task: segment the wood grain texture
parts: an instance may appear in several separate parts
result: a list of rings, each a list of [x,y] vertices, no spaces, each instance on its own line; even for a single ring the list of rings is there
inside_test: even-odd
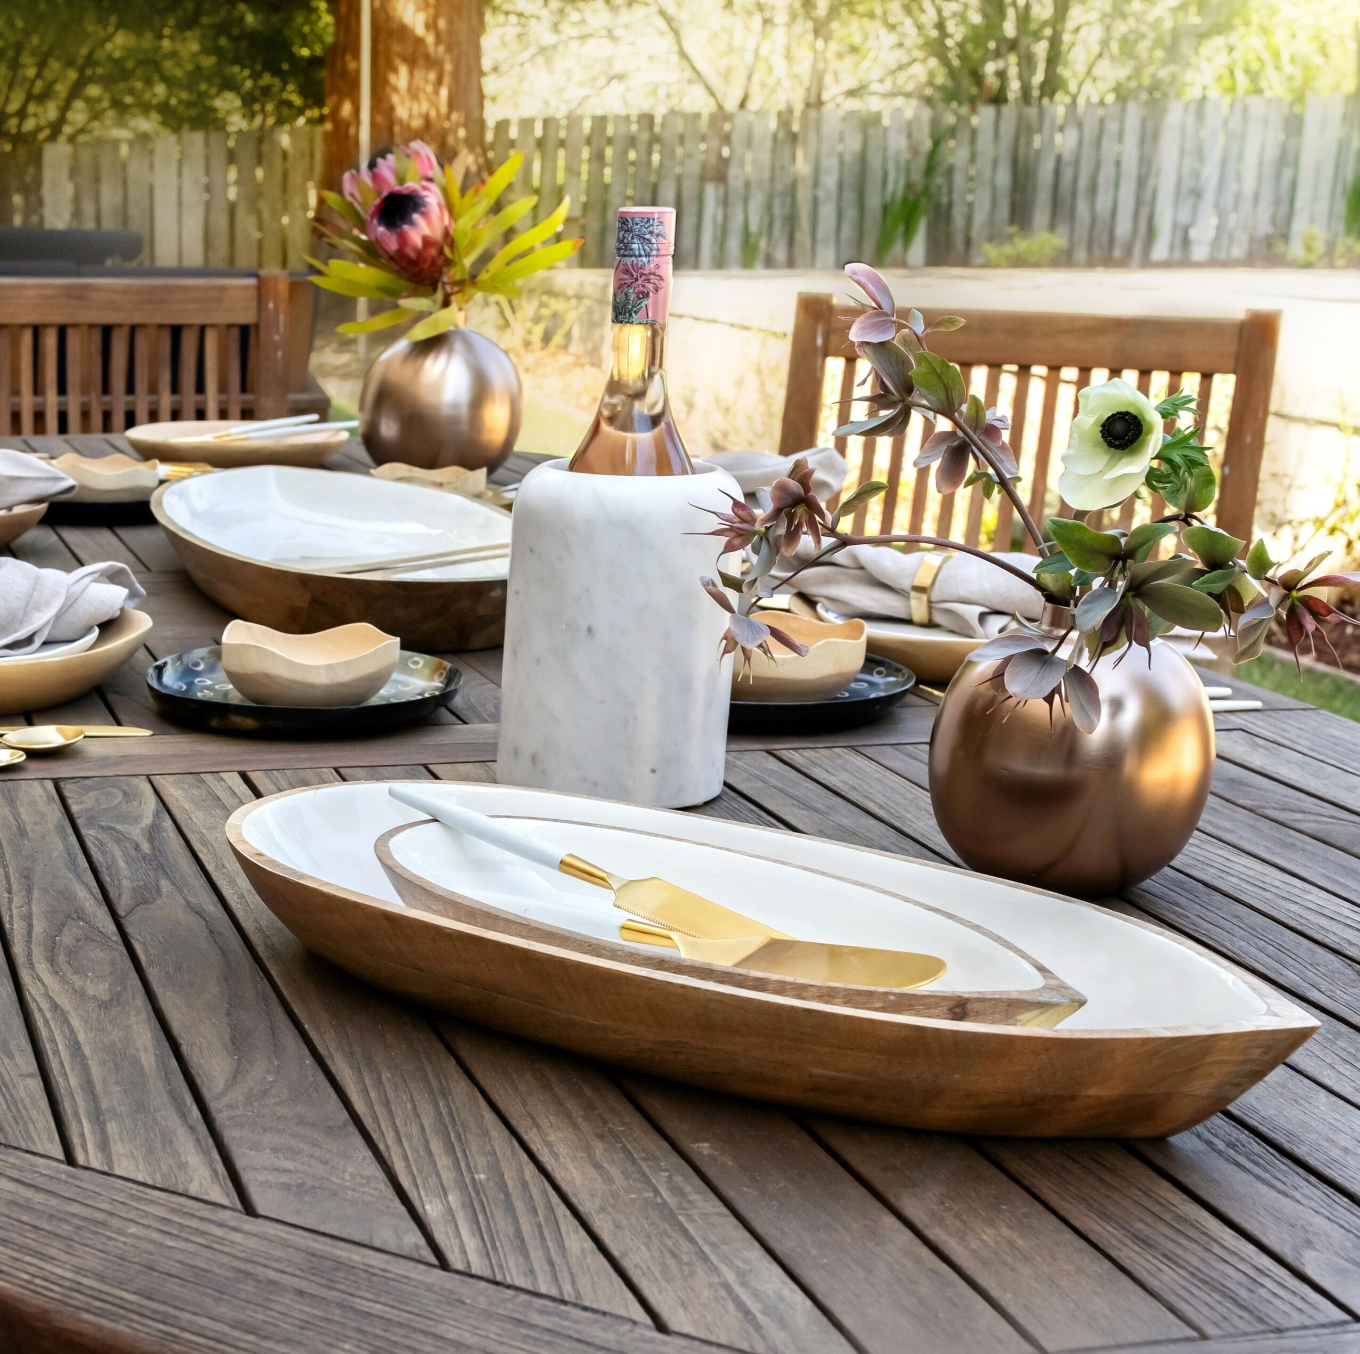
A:
[[[1061,1350],[1191,1336],[1191,1329],[1069,1226],[967,1142],[955,1137],[905,1133],[850,1121],[813,1118],[809,1128],[861,1180],[920,1233],[1044,1350]]]
[[[73,1162],[234,1207],[235,1191],[91,873],[53,785],[5,783],[0,788],[0,919],[38,1057],[43,1065]]]
[[[1218,740],[1218,758],[1258,772],[1291,788],[1309,794],[1352,812],[1360,802],[1360,771],[1339,767],[1280,743],[1271,742],[1244,731],[1227,731]]]
[[[896,1354],[909,1330],[912,1350],[927,1354],[1028,1350],[1030,1342],[785,1113],[648,1079],[625,1076],[622,1087],[655,1125],[837,1324],[865,1354]]]
[[[210,887],[148,781],[138,779],[67,781],[62,792],[114,912],[234,1171],[249,1211],[416,1258],[432,1259],[422,1237]]]
[[[35,1053],[31,1043],[5,951],[3,931],[0,928],[0,1144],[62,1159],[64,1154]]]
[[[641,1320],[646,1315],[606,1259],[416,1010],[359,983],[307,953],[261,903],[232,860],[222,829],[229,813],[252,796],[237,776],[158,778],[156,785],[256,956],[419,1216],[442,1262],[456,1269]],[[256,787],[264,792],[338,780],[333,771],[258,774]]]
[[[1188,1199],[1175,1186],[1116,1144],[1018,1143],[988,1140],[986,1154],[1160,1298],[1180,1318],[1209,1337],[1345,1321],[1343,1310],[1259,1250],[1208,1210]]]
[[[0,1344],[6,1354],[239,1354],[304,1354],[343,1349],[346,1354],[450,1354],[700,1354],[713,1346],[658,1333],[641,1324],[412,1262],[264,1219],[252,1218],[124,1181],[80,1171],[6,1148],[0,1151]]]
[[[845,1340],[627,1099],[593,1065],[463,1023],[442,1019],[437,1022],[448,1043],[632,1281],[664,1329],[770,1354],[848,1350]]]

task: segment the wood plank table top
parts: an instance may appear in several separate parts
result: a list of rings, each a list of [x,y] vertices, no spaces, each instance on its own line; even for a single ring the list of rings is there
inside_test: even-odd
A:
[[[1263,711],[1221,717],[1213,797],[1191,844],[1171,866],[1112,905],[1177,930],[1269,981],[1316,1015],[1323,1028],[1269,1078],[1215,1118],[1171,1140],[1130,1142],[983,1140],[908,1132],[753,1104],[601,1066],[420,1009],[368,987],[305,952],[251,891],[228,850],[222,824],[242,802],[287,788],[353,779],[493,779],[500,666],[497,651],[456,655],[465,679],[453,712],[385,739],[289,744],[184,732],[158,718],[141,678],[153,656],[216,640],[227,617],[192,588],[157,526],[38,526],[13,545],[16,556],[57,567],[119,557],[145,582],[154,626],[147,649],[100,692],[31,720],[141,723],[154,739],[94,741],[0,777],[0,1350],[495,1352],[739,1350],[772,1354],[984,1354],[1136,1348],[1152,1354],[1197,1347],[1219,1354],[1360,1354],[1360,727],[1269,692]],[[929,808],[925,756],[934,706],[919,698],[885,722],[828,739],[732,739],[723,795],[698,811],[951,862]]]

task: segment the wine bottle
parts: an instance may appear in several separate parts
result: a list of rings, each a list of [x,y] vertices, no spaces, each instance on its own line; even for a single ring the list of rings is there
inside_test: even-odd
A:
[[[675,209],[660,207],[627,207],[619,209],[612,294],[611,368],[599,408],[569,467],[571,471],[598,474],[642,476],[691,475],[695,470],[671,415],[664,372],[666,325],[668,317],[675,224]]]

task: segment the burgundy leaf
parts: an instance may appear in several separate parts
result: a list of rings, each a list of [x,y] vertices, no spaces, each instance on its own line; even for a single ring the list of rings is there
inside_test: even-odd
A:
[[[867,310],[854,320],[849,331],[849,337],[852,342],[887,342],[893,339],[897,331],[896,321],[882,310]]]
[[[894,313],[896,308],[895,301],[890,288],[881,275],[871,266],[858,262],[845,265],[844,272],[849,279],[861,288],[879,310]]]
[[[785,648],[800,656],[805,656],[809,651],[808,646],[797,640],[778,627],[766,624],[771,637]]]
[[[1301,609],[1292,605],[1287,610],[1285,617],[1285,629],[1286,637],[1291,646],[1296,649],[1302,644],[1306,637],[1306,632],[1303,623],[1300,618]]]
[[[1063,681],[1063,691],[1072,720],[1081,732],[1090,735],[1099,724],[1101,713],[1101,701],[1098,687],[1092,676],[1082,668],[1073,666],[1066,671]]]
[[[936,475],[936,487],[938,492],[943,495],[954,493],[961,487],[968,476],[972,465],[971,451],[966,443],[959,441],[948,449],[940,460]]]
[[[1300,595],[1297,600],[1298,605],[1325,623],[1337,623],[1341,620],[1352,620],[1323,599],[1306,595]]]
[[[1022,652],[1014,656],[1007,665],[1005,677],[1006,691],[1017,699],[1040,699],[1048,697],[1062,682],[1066,669],[1064,660],[1042,649]]]
[[[1305,586],[1309,588],[1322,587],[1345,587],[1360,584],[1360,572],[1347,572],[1342,573],[1322,575],[1308,581]]]
[[[924,443],[914,463],[914,468],[920,468],[936,462],[953,444],[963,442],[958,433],[952,428],[942,429],[932,434]]]
[[[776,479],[770,489],[771,511],[775,513],[782,512],[795,505],[804,502],[806,495],[803,486],[789,476]]]
[[[704,576],[700,581],[704,590],[728,612],[735,614],[735,610],[731,601],[724,589],[714,579]]]

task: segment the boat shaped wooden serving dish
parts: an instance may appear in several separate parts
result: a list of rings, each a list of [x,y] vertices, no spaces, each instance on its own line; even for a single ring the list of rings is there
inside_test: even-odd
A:
[[[895,895],[766,858],[656,832],[516,817],[516,825],[537,838],[579,853],[626,877],[661,876],[799,938],[839,943],[869,943],[930,954],[946,961],[946,974],[922,988],[907,990],[841,985],[774,975],[684,958],[674,950],[621,939],[620,925],[628,916],[614,907],[612,894],[567,876],[524,862],[428,819],[391,829],[377,838],[374,850],[398,895],[409,907],[586,955],[812,1001],[950,1020],[1052,1026],[1078,1010],[1085,999],[1039,963],[987,929]]]
[[[240,618],[290,633],[307,633],[363,621],[399,637],[406,648],[440,651],[491,648],[503,640],[508,557],[451,563],[394,577],[372,578],[326,572],[328,560],[351,567],[356,559],[402,559],[469,547],[505,545],[510,540],[510,515],[479,500],[364,476],[285,466],[252,466],[162,485],[150,505],[193,581],[207,595]]]
[[[606,958],[411,908],[400,900],[374,850],[378,837],[423,816],[391,800],[384,783],[348,783],[287,792],[244,806],[227,822],[228,839],[262,899],[306,946],[369,982],[499,1029],[615,1063],[735,1094],[928,1130],[1030,1136],[1162,1136],[1184,1130],[1225,1106],[1274,1068],[1316,1029],[1316,1021],[1255,979],[1169,932],[1058,895],[898,856],[714,818],[518,788],[467,784],[447,787],[452,798],[484,813],[579,829],[583,838],[604,827],[718,848],[898,896],[833,935],[804,930],[804,938],[892,944],[916,931],[912,900],[991,932],[1086,996],[1086,1003],[1055,1028],[942,1019],[807,999]],[[826,924],[811,894],[780,901],[804,925]],[[889,908],[902,912],[895,933],[884,919]]]

